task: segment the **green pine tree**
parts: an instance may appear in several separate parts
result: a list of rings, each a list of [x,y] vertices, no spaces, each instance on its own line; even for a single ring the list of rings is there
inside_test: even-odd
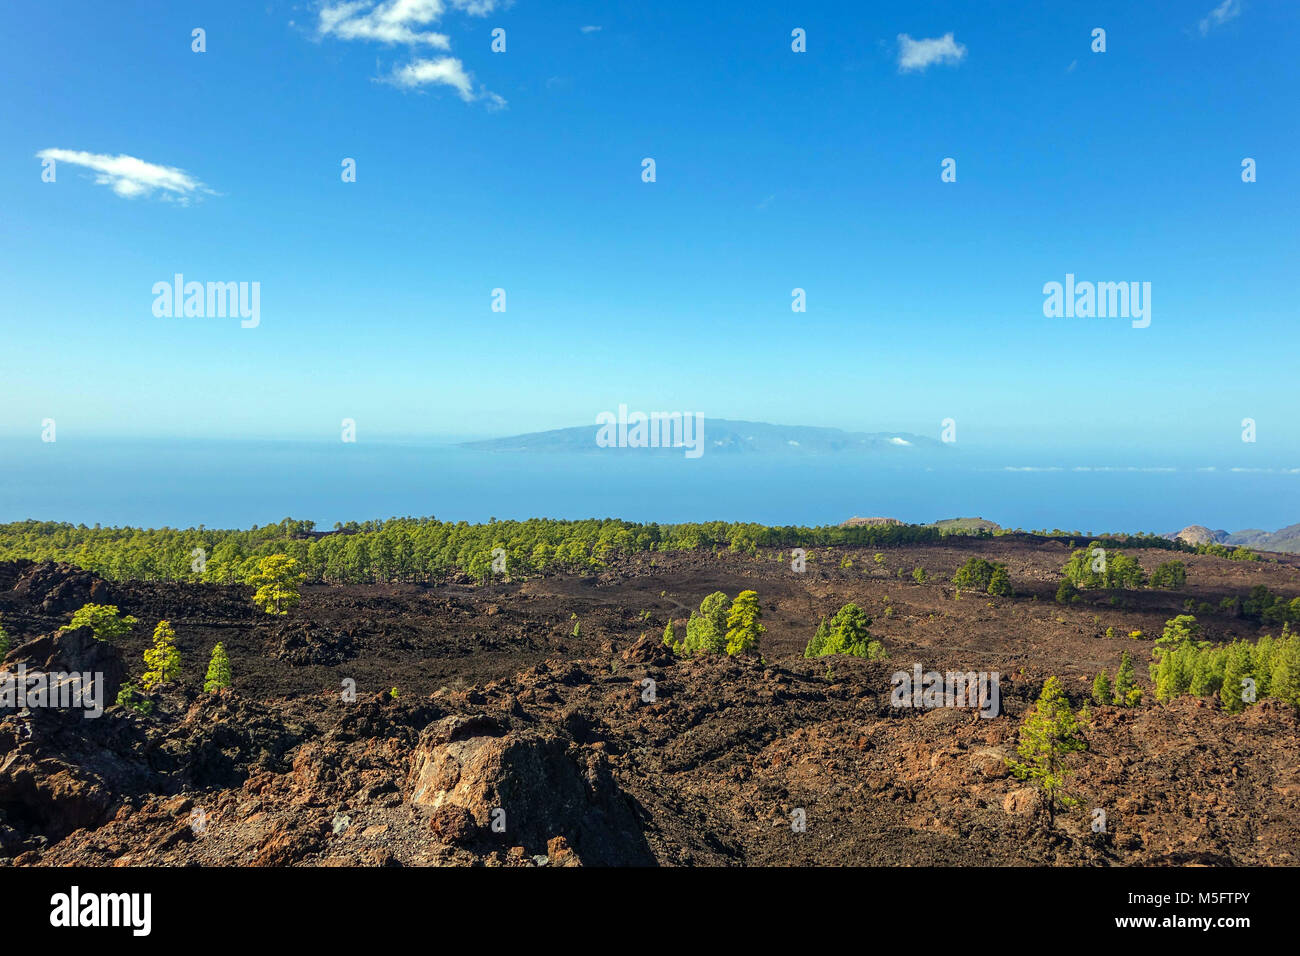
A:
[[[1223,680],[1219,693],[1223,709],[1229,713],[1238,713],[1245,709],[1248,702],[1244,698],[1244,687],[1243,680],[1254,676],[1251,658],[1250,644],[1240,641],[1234,641],[1227,649]]]
[[[669,620],[664,630],[662,641],[663,645],[667,647],[675,654],[680,654],[682,649],[680,642],[676,638],[675,630],[673,622]]]
[[[752,590],[744,590],[738,594],[727,613],[725,637],[727,654],[732,656],[755,651],[766,628],[760,623],[761,613],[757,593]]]
[[[814,635],[809,641],[805,648],[804,657],[809,658],[820,656],[830,634],[827,618],[823,615]]]
[[[1020,740],[1017,750],[1022,762],[1008,760],[1008,764],[1017,778],[1030,780],[1042,789],[1049,822],[1053,822],[1057,806],[1073,806],[1078,801],[1063,791],[1065,778],[1070,772],[1064,760],[1069,754],[1086,749],[1087,745],[1075,716],[1056,676],[1047,679],[1037,702],[1027,715],[1020,729]]]
[[[204,692],[210,692],[223,688],[230,688],[232,680],[232,672],[229,658],[222,643],[218,641],[213,650],[204,685]]]
[[[106,641],[125,636],[139,621],[133,616],[121,616],[118,607],[113,605],[87,604],[75,612],[67,630],[72,630],[82,627],[90,627],[96,639]]]
[[[1126,650],[1122,655],[1121,662],[1113,686],[1113,703],[1117,706],[1132,706],[1131,700],[1133,691],[1138,690],[1136,686],[1135,667],[1129,654]]]
[[[1007,597],[1014,597],[1014,592],[1011,586],[1008,572],[1005,564],[997,564],[990,577],[987,589],[987,593],[994,596]]]
[[[1110,680],[1107,674],[1103,671],[1098,673],[1094,680],[1092,688],[1092,695],[1093,701],[1099,705],[1107,705],[1112,703],[1113,699],[1113,691]]]
[[[702,600],[698,614],[693,612],[687,622],[686,636],[682,644],[682,652],[686,657],[709,653],[722,653],[726,651],[727,637],[728,598],[724,592],[718,591],[710,594]]]
[[[306,578],[306,574],[299,572],[297,559],[278,553],[258,559],[255,566],[247,576],[245,583],[257,588],[252,602],[267,613],[281,616],[285,615],[300,602],[299,584]]]
[[[164,620],[158,623],[153,636],[153,646],[144,652],[144,659],[147,669],[140,680],[146,692],[151,692],[163,684],[176,680],[180,674],[181,659],[179,651],[176,647],[176,634],[169,622]]]

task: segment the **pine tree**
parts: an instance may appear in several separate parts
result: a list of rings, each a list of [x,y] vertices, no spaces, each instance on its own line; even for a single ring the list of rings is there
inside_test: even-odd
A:
[[[1068,754],[1086,749],[1086,741],[1057,677],[1048,677],[1036,704],[1027,715],[1020,729],[1020,740],[1017,751],[1023,762],[1007,760],[1017,778],[1031,780],[1042,789],[1050,822],[1054,820],[1056,805],[1071,806],[1078,802],[1063,791],[1064,779],[1070,772],[1064,761]]]
[[[176,680],[180,674],[180,654],[175,644],[177,635],[168,621],[163,620],[158,623],[153,636],[153,646],[145,651],[143,656],[147,669],[140,680],[145,690],[151,692],[163,684]]]
[[[1126,650],[1122,655],[1121,661],[1113,687],[1113,703],[1118,706],[1133,706],[1130,702],[1132,692],[1136,689],[1135,670],[1133,663],[1129,654]]]
[[[218,641],[213,650],[204,685],[204,692],[210,692],[231,686],[232,674],[230,661],[222,643]]]
[[[1107,674],[1103,671],[1097,674],[1094,680],[1092,690],[1092,697],[1095,703],[1099,705],[1107,705],[1112,703],[1113,699],[1113,692],[1110,680]]]
[[[682,653],[688,657],[708,653],[721,653],[726,650],[727,614],[727,596],[724,592],[718,591],[710,594],[701,602],[699,613],[692,613],[687,622],[686,637],[682,644]]]
[[[667,647],[675,654],[680,654],[682,650],[681,644],[677,641],[673,622],[669,620],[664,630],[662,641],[663,645]]]
[[[257,589],[253,599],[254,603],[269,614],[284,616],[300,602],[299,584],[307,576],[299,572],[297,560],[282,554],[258,558],[255,567],[246,579],[246,583]]]
[[[761,613],[757,593],[752,590],[745,590],[738,594],[727,613],[725,637],[726,641],[726,653],[732,656],[753,651],[757,649],[761,636],[767,629],[760,623]]]
[[[987,593],[994,596],[1013,597],[1014,593],[1010,583],[1008,571],[1004,564],[997,564],[993,570],[988,583]]]
[[[72,620],[66,629],[71,630],[81,627],[91,627],[97,640],[106,641],[125,636],[139,621],[133,616],[121,616],[118,607],[113,605],[86,604],[74,613]]]
[[[829,637],[830,632],[826,616],[823,615],[813,637],[809,641],[805,648],[804,657],[809,658],[821,656],[825,645]]]
[[[1247,703],[1243,698],[1243,680],[1253,676],[1253,671],[1249,644],[1235,640],[1227,649],[1223,680],[1219,693],[1223,709],[1229,713],[1238,713],[1245,709]]]

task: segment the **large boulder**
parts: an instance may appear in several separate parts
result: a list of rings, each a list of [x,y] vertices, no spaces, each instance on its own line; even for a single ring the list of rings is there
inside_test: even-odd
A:
[[[631,800],[617,787],[600,752],[548,731],[511,731],[490,716],[450,716],[425,729],[413,754],[408,782],[411,803],[433,810],[432,830],[455,842],[500,843],[501,847],[523,846],[530,855],[545,855],[554,837],[561,837],[583,865],[652,865],[654,860],[643,837]],[[501,833],[493,829],[494,821],[505,824]]]
[[[29,677],[35,672],[77,674],[92,674],[91,685],[102,681],[102,687],[87,687],[87,693],[100,693],[103,708],[112,705],[126,677],[126,668],[117,649],[109,643],[96,639],[91,628],[81,627],[74,629],[67,629],[37,638],[16,647],[0,663],[0,671],[16,672],[19,664],[24,664]]]
[[[40,607],[46,614],[72,613],[87,603],[114,604],[113,588],[98,575],[69,564],[45,561],[30,564],[23,569],[12,589],[13,593]]]

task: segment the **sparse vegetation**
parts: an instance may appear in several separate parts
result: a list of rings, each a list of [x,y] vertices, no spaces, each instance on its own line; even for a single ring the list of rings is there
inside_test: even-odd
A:
[[[120,689],[116,698],[117,705],[143,715],[150,715],[154,709],[153,702],[141,696],[137,688],[131,683],[126,683]]]

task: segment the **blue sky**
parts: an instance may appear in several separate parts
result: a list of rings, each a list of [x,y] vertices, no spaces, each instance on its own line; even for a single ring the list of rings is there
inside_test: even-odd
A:
[[[1257,419],[1260,448],[1289,459],[1300,444],[1295,385],[1299,6],[1284,2],[1088,3],[866,3],[626,4],[411,0],[378,4],[235,2],[17,5],[0,43],[5,70],[0,157],[0,433],[36,436],[48,416],[65,437],[110,435],[337,439],[341,418],[354,418],[363,437],[502,434],[587,423],[618,404],[723,417],[934,434],[952,416],[966,436],[1021,442],[1240,447],[1240,419]],[[1151,282],[1152,321],[1044,318],[1042,285],[1070,272],[1086,280]],[[189,280],[260,282],[260,326],[247,330],[229,318],[155,318],[151,286],[180,272]],[[56,159],[56,182],[42,182],[41,152],[141,159],[144,178],[99,182],[92,166]],[[903,36],[925,42],[937,61],[905,69]],[[939,181],[943,158],[957,159],[957,183]],[[1258,182],[1241,182],[1242,158],[1256,159]],[[791,312],[792,288],[806,289],[807,313]],[[507,312],[490,311],[492,289],[506,289]],[[357,182],[341,182],[340,162],[356,159]],[[1091,52],[1093,28],[1106,29],[1106,53]],[[642,158],[655,158],[657,182],[642,182]],[[807,53],[791,51],[793,28],[806,30]],[[490,51],[494,28],[506,30],[506,53]],[[191,51],[194,27],[206,30],[206,53]]]

